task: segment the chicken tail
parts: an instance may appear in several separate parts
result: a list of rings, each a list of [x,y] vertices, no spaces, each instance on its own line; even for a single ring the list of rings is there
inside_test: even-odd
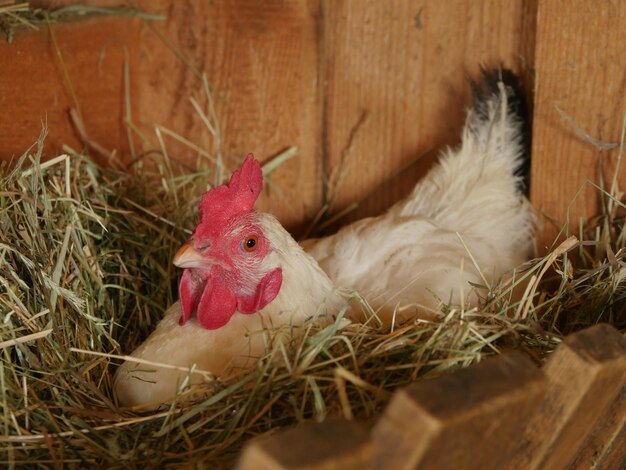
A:
[[[511,71],[504,69],[482,71],[482,84],[471,83],[474,100],[473,106],[468,112],[459,148],[445,150],[439,161],[424,178],[417,183],[411,195],[391,210],[392,214],[407,217],[419,216],[430,219],[439,227],[469,236],[476,236],[489,242],[496,252],[522,252],[529,243],[534,222],[533,212],[524,193],[529,189],[528,176],[530,165],[530,128],[528,118],[528,108],[517,77]]]
[[[515,158],[515,164],[514,175],[518,177],[517,187],[520,192],[528,196],[530,169],[531,129],[529,108],[518,76],[510,70],[505,68],[500,68],[489,70],[482,68],[482,85],[471,79],[470,84],[473,97],[473,106],[469,113],[465,128],[480,142],[488,149],[497,154],[503,154],[503,146],[519,145],[521,151]]]

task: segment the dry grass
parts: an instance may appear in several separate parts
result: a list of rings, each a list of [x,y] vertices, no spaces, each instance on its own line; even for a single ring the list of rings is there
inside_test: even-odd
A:
[[[197,198],[212,175],[210,170],[175,178],[162,164],[154,175],[142,170],[137,174],[100,168],[85,156],[61,156],[42,163],[43,134],[39,143],[10,170],[4,165],[0,190],[0,273],[2,428],[2,464],[49,464],[158,466],[200,461],[216,466],[230,467],[242,444],[251,437],[305,420],[337,415],[370,419],[379,413],[396,387],[473,362],[511,347],[526,350],[540,362],[559,342],[563,334],[604,320],[622,329],[626,328],[624,276],[624,220],[617,216],[622,206],[605,191],[611,210],[593,227],[581,231],[585,244],[571,239],[546,257],[532,261],[515,282],[530,286],[521,302],[510,301],[513,285],[496,286],[481,309],[465,310],[445,305],[438,321],[420,321],[386,330],[374,325],[351,325],[340,317],[332,326],[307,325],[306,336],[289,346],[276,345],[255,369],[226,382],[206,384],[210,397],[191,405],[174,405],[163,411],[137,413],[118,409],[111,399],[111,377],[119,361],[112,356],[129,352],[152,330],[165,308],[175,300],[177,273],[169,261],[194,222]]]
[[[138,8],[132,7],[110,7],[106,8],[80,5],[72,5],[52,10],[48,10],[30,7],[29,2],[6,0],[0,0],[0,33],[5,35],[7,42],[11,43],[15,30],[24,28],[37,31],[44,25],[89,16],[134,16],[149,20],[165,20],[163,16],[149,14]]]

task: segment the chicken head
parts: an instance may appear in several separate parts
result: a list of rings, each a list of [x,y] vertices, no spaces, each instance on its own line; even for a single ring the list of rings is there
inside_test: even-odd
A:
[[[235,312],[250,314],[260,311],[278,295],[282,284],[282,268],[268,265],[266,257],[271,247],[253,207],[263,187],[263,175],[259,164],[250,153],[240,169],[234,172],[228,184],[219,186],[205,193],[200,202],[200,221],[189,240],[176,254],[173,261],[175,265],[184,269],[179,288],[182,313],[180,324],[185,324],[194,313],[200,325],[207,329],[217,329],[227,324]]]

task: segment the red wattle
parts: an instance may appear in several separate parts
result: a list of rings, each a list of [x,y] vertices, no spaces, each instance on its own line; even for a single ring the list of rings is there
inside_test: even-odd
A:
[[[211,275],[207,281],[201,298],[197,308],[197,317],[200,324],[204,328],[213,330],[221,327],[228,323],[233,314],[236,312],[237,302],[235,295],[223,281],[219,276]]]
[[[182,325],[188,321],[192,314],[196,311],[198,303],[202,294],[205,282],[198,274],[189,269],[185,269],[181,278],[179,286],[179,296],[182,309],[182,315],[179,322]]]
[[[262,309],[272,301],[279,293],[282,283],[282,268],[276,268],[265,276],[258,285],[256,291],[250,296],[237,298],[237,310],[242,313],[249,314],[255,313]]]
[[[277,268],[265,275],[259,283],[254,293],[245,297],[236,295],[221,268],[214,265],[206,280],[194,270],[188,269],[184,271],[179,287],[179,294],[182,310],[182,315],[179,322],[181,325],[185,324],[194,313],[202,327],[208,329],[217,329],[227,324],[232,316],[238,311],[244,314],[250,314],[258,312],[270,303],[279,293],[282,283],[282,268]]]

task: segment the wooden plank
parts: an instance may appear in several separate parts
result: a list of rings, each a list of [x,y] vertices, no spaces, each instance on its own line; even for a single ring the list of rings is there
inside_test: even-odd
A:
[[[559,114],[559,107],[583,130],[595,138],[611,142],[619,142],[626,106],[626,2],[606,0],[594,2],[582,0],[540,0],[539,5],[536,58],[536,87],[533,144],[533,158],[531,200],[546,216],[539,244],[542,251],[553,242],[557,229],[565,225],[568,207],[587,180],[599,182],[599,171],[602,167],[609,186],[618,151],[601,151],[581,139],[572,125]],[[572,205],[569,213],[570,229],[576,234],[580,217],[588,218],[600,212],[598,192],[587,184]],[[623,186],[626,182],[626,167],[622,166],[618,177]]]
[[[598,466],[602,468],[623,468],[625,465],[616,465],[609,463],[611,459],[617,464],[617,458],[626,460],[626,373],[621,390],[614,401],[597,420],[597,424],[589,434],[586,440],[579,450],[577,455],[567,468],[584,470]]]
[[[361,470],[369,467],[373,454],[373,447],[369,438],[369,431],[361,424],[353,421],[337,420],[329,420],[322,423],[308,423],[292,429],[288,429],[271,436],[252,441],[244,450],[237,466],[239,470],[293,470],[297,469],[318,470]]]
[[[600,324],[569,336],[552,355],[543,369],[549,383],[549,390],[541,404],[533,415],[528,425],[518,440],[519,446],[511,462],[512,468],[522,468],[531,470],[536,468],[549,469],[564,468],[576,454],[604,411],[616,397],[623,385],[624,375],[626,371],[626,339],[613,328],[605,324]]]
[[[346,176],[337,192],[333,212],[337,212],[368,194],[369,198],[346,220],[352,220],[381,212],[408,192],[432,164],[439,149],[459,142],[466,109],[470,102],[467,76],[478,76],[479,64],[494,65],[504,64],[518,70],[532,63],[535,9],[536,1],[506,1],[491,0],[482,2],[422,0],[364,1],[326,0],[322,2],[323,55],[322,74],[324,85],[324,166],[327,174],[344,167]],[[390,178],[405,165],[429,149],[435,149],[408,171],[389,182]],[[386,180],[386,185],[375,193],[369,194]],[[348,148],[345,167],[340,163]]]
[[[430,380],[422,381],[397,392],[373,431],[372,439],[376,447],[376,468],[402,469],[423,468],[501,468],[516,445],[517,437],[526,423],[530,411],[536,407],[546,390],[546,381],[541,373],[528,358],[520,353],[512,353],[501,357],[487,359],[479,364]]]
[[[263,161],[291,146],[299,146],[300,154],[273,173],[258,206],[277,215],[283,224],[294,230],[305,224],[320,207],[322,182],[320,158],[321,112],[318,79],[318,0],[273,0],[262,2],[251,0],[220,0],[212,2],[197,0],[143,0],[135,3],[150,12],[167,15],[167,21],[144,23],[124,18],[97,18],[54,27],[85,113],[85,119],[90,136],[125,154],[129,153],[123,117],[122,68],[126,48],[131,51],[131,76],[139,86],[133,89],[133,121],[151,141],[143,149],[137,146],[137,153],[160,147],[153,128],[158,124],[166,127],[203,148],[214,149],[213,138],[190,102],[191,97],[196,98],[207,112],[208,104],[198,72],[205,72],[214,89],[227,176],[250,151]],[[1,85],[19,92],[1,98],[0,104],[16,111],[18,120],[0,120],[0,149],[4,158],[21,153],[39,135],[40,119],[47,112],[50,131],[48,146],[50,154],[58,153],[63,142],[80,148],[67,119],[67,109],[71,102],[49,44],[48,35],[36,32],[19,32],[13,45],[0,44],[0,67],[11,65],[15,71],[10,77],[3,77]],[[198,166],[198,153],[166,136],[165,145],[176,170],[190,172]],[[78,3],[73,0],[40,0],[39,6],[53,8]],[[111,6],[121,3],[104,0],[87,0],[86,4],[93,6]],[[31,74],[36,61],[41,73]],[[165,41],[152,30],[159,30]]]
[[[621,469],[626,468],[626,421],[624,421],[620,430],[602,456],[598,459],[596,468],[607,469]]]
[[[573,469],[606,468],[626,468],[626,375],[625,373],[622,388],[615,400],[598,420],[597,424],[579,451],[577,456],[569,466]]]
[[[292,145],[299,146],[300,154],[279,168],[270,178],[271,199],[265,195],[261,197],[258,207],[272,212],[289,228],[295,228],[317,211],[321,198],[321,166],[319,162],[321,124],[317,74],[319,57],[318,52],[317,1],[281,0],[218,0],[211,2],[186,0],[177,2],[161,1],[158,8],[147,2],[151,11],[166,9],[168,18],[165,24],[154,24],[187,58],[193,67],[206,73],[215,90],[216,105],[222,136],[222,150],[229,170],[233,170],[248,153],[253,152],[262,162]],[[207,108],[201,81],[156,35],[147,30],[141,40],[142,61],[139,74],[142,85],[137,113],[141,118],[140,123],[148,132],[154,123],[160,123],[198,144],[210,148],[212,139],[206,127],[189,102],[190,97],[195,96]],[[192,167],[196,166],[197,154],[167,138],[167,145],[171,154]]]
[[[80,108],[89,138],[119,155],[127,153],[128,145],[124,123],[124,92],[123,69],[126,57],[133,57],[139,37],[139,20],[121,17],[113,18],[95,18],[74,22],[51,25],[67,73],[68,81],[49,29],[45,24],[39,25],[40,31],[20,30],[15,32],[12,43],[0,41],[0,83],[0,108],[4,111],[0,122],[0,160],[7,160],[20,155],[35,142],[42,129],[42,122],[47,123],[46,155],[58,156],[64,143],[80,151],[83,147],[69,119],[68,109]],[[136,84],[133,79],[131,89]]]

